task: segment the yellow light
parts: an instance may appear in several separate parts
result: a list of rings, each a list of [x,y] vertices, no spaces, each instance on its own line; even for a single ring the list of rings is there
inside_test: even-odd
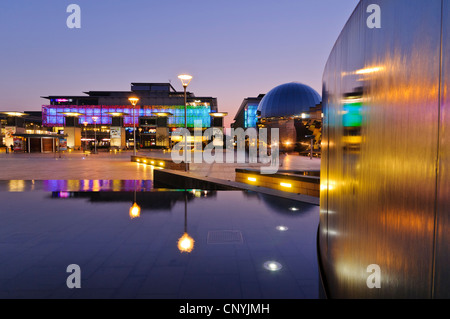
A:
[[[173,115],[172,113],[168,112],[155,112],[157,113],[153,113],[160,117],[168,117]]]
[[[105,114],[108,114],[114,117],[118,117],[124,115],[124,113],[120,112],[108,112]]]
[[[151,164],[154,165],[156,163],[153,161],[151,161]]]
[[[228,115],[228,113],[226,112],[213,112],[208,114],[211,116],[214,117],[224,117]]]
[[[184,252],[191,253],[194,248],[194,244],[195,242],[193,238],[191,237],[186,233],[184,233],[182,237],[179,238],[178,243],[178,247],[179,251],[183,253]]]
[[[94,180],[93,183],[92,191],[95,192],[96,192],[100,191],[101,187],[100,185],[100,181],[98,180]]]
[[[133,219],[139,217],[140,217],[140,213],[141,209],[139,205],[136,204],[138,203],[134,203],[131,207],[129,213],[130,218]]]
[[[255,182],[257,181],[257,179],[253,177],[248,177],[248,181]]]
[[[191,75],[183,74],[181,75],[180,75],[177,77],[181,80],[191,80],[192,78],[192,76]]]
[[[137,106],[136,105],[139,100],[139,98],[135,97],[131,97],[127,100],[129,100],[133,106]]]
[[[372,68],[367,68],[361,69],[356,71],[356,74],[369,74],[377,72],[384,70],[384,67],[374,67]]]
[[[135,160],[138,162],[140,162],[140,159]]]
[[[181,74],[183,75],[179,75],[178,77],[181,81],[183,86],[186,87],[188,86],[193,77],[191,75],[185,74]]]
[[[62,113],[61,114],[67,115],[65,116],[76,117],[83,115],[82,113],[74,112],[64,112]]]
[[[144,163],[147,163],[147,160],[143,160]]]
[[[286,183],[281,183],[279,184],[283,187],[290,188],[292,187],[292,184]]]
[[[165,165],[164,162],[159,162],[160,166],[164,166]]]
[[[1,112],[1,114],[4,114],[10,116],[15,116],[19,117],[28,115],[28,114],[20,112],[11,112],[7,111],[9,112]]]

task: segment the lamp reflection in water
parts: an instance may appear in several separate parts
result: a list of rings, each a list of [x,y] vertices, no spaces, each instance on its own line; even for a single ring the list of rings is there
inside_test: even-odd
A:
[[[130,97],[129,100],[133,106],[133,146],[134,144],[133,151],[133,155],[136,156],[136,131],[135,114],[135,109],[137,104],[139,100],[139,98],[135,97]]]
[[[187,191],[185,191],[185,215],[184,234],[179,238],[178,243],[178,249],[179,249],[181,253],[185,252],[189,253],[193,251],[194,247],[195,240],[187,233]]]
[[[139,205],[137,205],[136,196],[136,181],[134,181],[134,200],[133,204],[130,208],[129,213],[130,218],[132,219],[140,217],[140,215],[141,209]]]

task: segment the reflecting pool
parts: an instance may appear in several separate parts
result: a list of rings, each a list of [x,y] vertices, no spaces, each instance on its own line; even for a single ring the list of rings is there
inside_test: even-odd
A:
[[[126,192],[99,183],[101,191],[80,187],[55,186],[56,182],[36,182],[32,191],[32,181],[15,182],[15,186],[27,191],[12,190],[8,181],[2,181],[0,188],[0,298],[192,298],[238,299],[281,298],[319,298],[319,279],[316,252],[316,237],[319,220],[319,208],[308,204],[252,192],[238,191],[211,191],[199,190],[163,191],[151,190],[141,182],[126,184]],[[80,266],[80,288],[68,289],[67,280],[72,274],[66,268],[73,264]]]

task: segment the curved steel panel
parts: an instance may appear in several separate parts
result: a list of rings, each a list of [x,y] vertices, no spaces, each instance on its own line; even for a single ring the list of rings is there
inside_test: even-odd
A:
[[[450,273],[448,270],[450,263],[450,212],[450,145],[450,98],[449,94],[450,86],[450,5],[449,1],[443,1],[443,7],[442,60],[441,109],[441,114],[439,170],[438,197],[438,205],[436,223],[436,245],[434,289],[434,297],[439,298],[450,298]]]
[[[358,5],[335,44],[324,71],[323,85],[324,126],[322,152],[321,193],[321,212],[319,244],[330,296],[341,298],[426,298],[443,295],[435,278],[446,278],[448,232],[448,213],[444,213],[450,184],[447,176],[441,174],[438,187],[437,166],[440,159],[441,168],[445,166],[443,158],[439,156],[439,147],[444,151],[446,143],[439,131],[441,99],[443,109],[447,100],[441,98],[441,77],[447,79],[448,69],[443,70],[441,61],[442,43],[448,52],[448,12],[443,20],[443,1],[439,0],[376,0],[367,1],[363,0]],[[381,28],[369,28],[367,22],[370,15],[367,8],[374,3],[381,8]],[[367,281],[369,277],[368,265],[380,265],[381,288],[368,288]],[[447,35],[441,39],[443,24],[447,30]],[[437,193],[441,194],[442,200],[437,202]]]

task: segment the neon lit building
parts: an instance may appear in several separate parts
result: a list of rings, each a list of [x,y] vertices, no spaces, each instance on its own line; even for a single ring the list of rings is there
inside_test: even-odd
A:
[[[237,112],[232,125],[233,128],[239,128],[239,127],[244,129],[249,128],[257,128],[257,111],[259,104],[263,98],[265,94],[261,94],[256,97],[249,97],[244,99],[240,107]]]
[[[132,135],[133,123],[137,128],[137,141],[141,147],[148,147],[157,146],[157,128],[162,126],[168,130],[168,134],[179,127],[185,127],[184,104],[184,92],[179,92],[169,83],[131,83],[131,91],[93,91],[83,92],[87,95],[79,96],[55,95],[45,97],[50,103],[42,106],[42,126],[51,127],[55,130],[63,130],[72,127],[84,128],[81,139],[92,141],[93,126],[97,127],[98,139],[107,141],[112,127],[120,127],[126,136],[127,142]],[[193,129],[195,121],[201,120],[203,128],[208,128],[218,123],[209,113],[217,113],[217,99],[212,97],[197,97],[191,92],[187,92],[187,128]],[[133,107],[128,99],[131,95],[140,98],[133,116]],[[157,116],[162,113],[167,113],[167,121],[157,121]],[[80,147],[81,144],[75,141],[73,147]]]

